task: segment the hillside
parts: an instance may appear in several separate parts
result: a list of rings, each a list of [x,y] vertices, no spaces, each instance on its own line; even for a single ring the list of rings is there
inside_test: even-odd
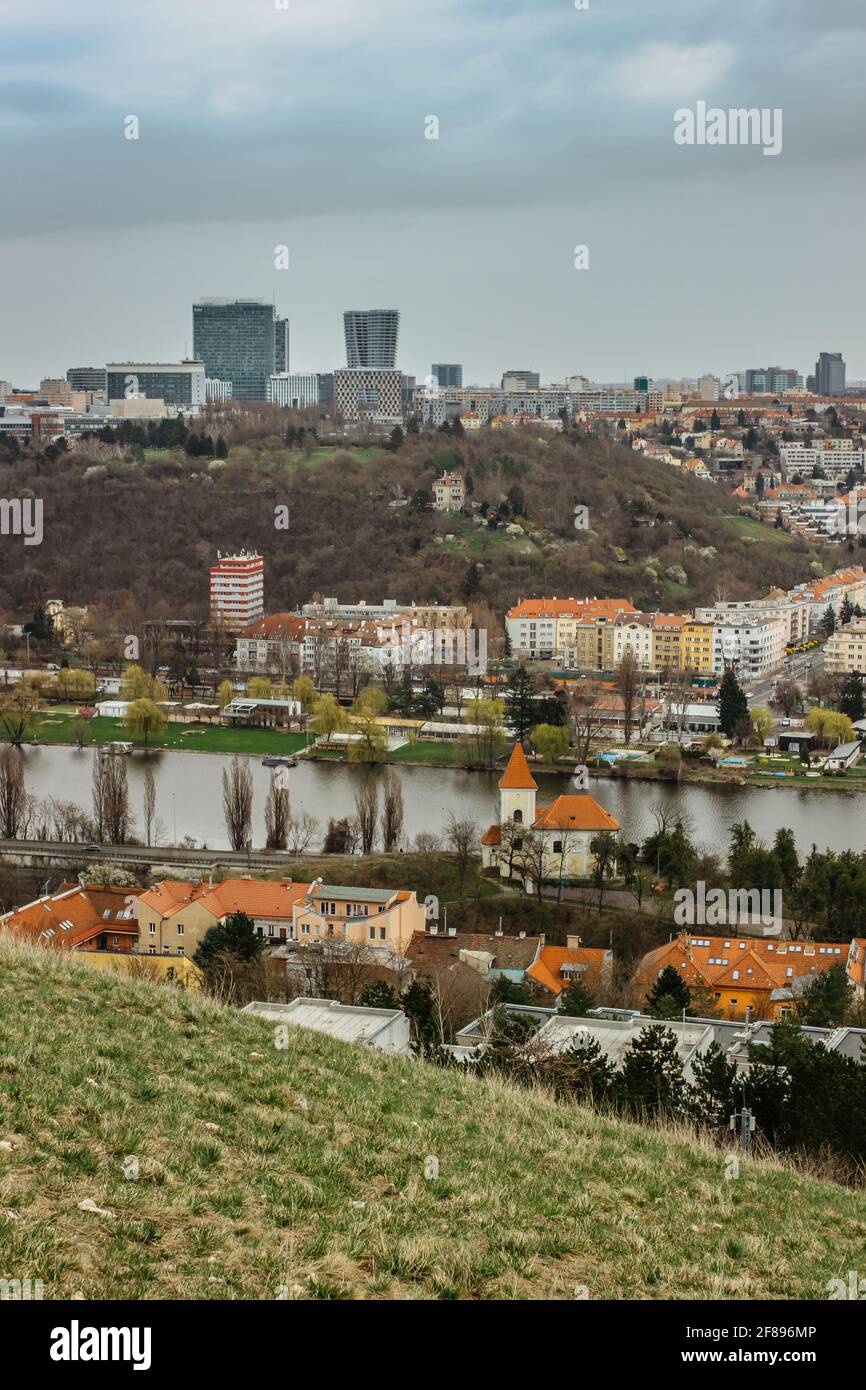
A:
[[[26,456],[0,463],[5,495],[43,498],[44,541],[27,547],[22,536],[6,542],[14,561],[0,577],[0,616],[29,616],[39,598],[61,593],[69,604],[103,604],[107,611],[206,618],[208,569],[218,548],[254,547],[266,556],[266,607],[273,612],[305,602],[318,591],[345,599],[394,597],[449,601],[463,594],[500,612],[522,596],[544,594],[625,594],[645,608],[675,608],[713,599],[721,589],[730,598],[761,594],[773,583],[785,587],[811,577],[810,563],[827,560],[806,544],[772,528],[744,528],[724,491],[601,439],[539,438],[536,431],[463,438],[409,436],[397,453],[381,449],[287,449],[275,438],[232,442],[229,460],[190,459],[182,451],[81,443],[53,458]],[[411,502],[447,467],[471,476],[474,498],[495,515],[504,502],[508,520],[519,522],[523,535],[474,525],[471,518],[419,510]],[[588,507],[590,530],[576,531],[573,510],[578,503]],[[275,507],[289,506],[289,530],[275,529]],[[467,586],[467,573],[473,560],[483,567]],[[672,565],[682,567],[686,581],[665,574]]]
[[[0,1276],[43,1278],[46,1298],[273,1299],[282,1285],[296,1298],[572,1298],[581,1283],[597,1298],[821,1298],[827,1278],[858,1264],[866,1234],[865,1197],[764,1163],[746,1166],[739,1181],[725,1182],[723,1154],[689,1140],[604,1119],[493,1083],[474,1081],[409,1060],[389,1059],[299,1030],[281,1052],[267,1023],[159,987],[104,975],[74,961],[0,942],[0,1138],[14,1145],[0,1150]],[[424,1181],[424,1160],[430,1153],[440,1158],[440,1178]],[[139,1162],[137,1181],[123,1177],[132,1156]],[[86,1198],[111,1215],[79,1210]]]

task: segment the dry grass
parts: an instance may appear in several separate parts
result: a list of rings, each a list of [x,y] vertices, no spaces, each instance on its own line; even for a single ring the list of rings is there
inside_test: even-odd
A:
[[[654,1131],[556,1104],[547,1097],[377,1054],[298,1029],[279,1051],[270,1025],[191,995],[94,971],[54,954],[0,942],[0,1137],[14,1146],[0,1151],[0,1277],[43,1279],[46,1299],[82,1294],[87,1298],[572,1298],[583,1284],[594,1298],[822,1298],[827,1279],[862,1263],[866,1221],[864,1197],[771,1162],[744,1163],[739,1179],[726,1182],[724,1154],[684,1132]],[[440,1178],[424,1180],[425,1157],[439,1157]],[[102,1216],[78,1210],[85,1197],[114,1214]]]

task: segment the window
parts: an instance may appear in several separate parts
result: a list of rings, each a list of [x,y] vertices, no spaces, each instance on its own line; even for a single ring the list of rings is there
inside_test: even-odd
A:
[[[149,945],[149,955],[156,955],[156,945]]]
[[[386,927],[379,927],[379,935],[381,940],[386,940]]]
[[[177,923],[177,932],[178,936],[184,935],[184,927],[182,923]]]
[[[375,940],[375,927],[371,925],[368,929],[368,934],[370,941]]]
[[[118,936],[112,936],[112,945],[116,947],[120,944],[120,940]]]
[[[149,923],[148,930],[150,935],[155,935],[156,929],[155,923]]]
[[[183,945],[177,948],[177,954],[180,956],[184,956],[185,952]]]
[[[555,840],[553,843],[553,853],[558,854],[562,853],[563,849],[563,844],[561,840]]]
[[[512,818],[515,823],[521,824],[523,818],[522,814],[522,810],[518,809],[513,812],[513,818]]]

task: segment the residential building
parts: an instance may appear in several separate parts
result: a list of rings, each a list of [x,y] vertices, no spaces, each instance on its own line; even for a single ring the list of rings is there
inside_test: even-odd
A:
[[[580,983],[591,995],[595,995],[609,983],[613,967],[613,955],[610,949],[583,947],[579,936],[568,934],[566,947],[543,945],[536,958],[526,972],[526,980],[541,997],[549,996],[554,1003],[564,990],[574,983]]]
[[[433,486],[434,509],[441,511],[460,511],[464,505],[465,495],[465,486],[463,476],[446,473],[442,477],[435,480]]]
[[[235,661],[238,672],[280,675],[283,679],[301,671],[301,656],[306,627],[306,619],[289,613],[280,613],[264,617],[241,632],[236,639],[235,650]]]
[[[864,470],[864,450],[855,448],[851,438],[839,439],[826,439],[809,446],[804,443],[786,443],[781,446],[781,461],[786,480],[797,474],[811,477],[816,470],[831,480],[844,480],[850,472]]]
[[[168,406],[201,405],[206,402],[205,367],[202,361],[184,361],[177,363],[149,363],[139,362],[109,363],[106,368],[107,396],[109,403],[138,396],[164,401]]]
[[[211,891],[208,885],[177,880],[163,880],[140,895],[137,902],[138,950],[139,955],[171,955],[192,957],[200,941],[217,920],[214,912],[203,905],[203,898]]]
[[[258,553],[242,551],[235,554],[218,552],[218,563],[210,568],[210,609],[212,622],[230,631],[242,631],[260,620],[264,615],[263,588],[264,560]]]
[[[269,942],[292,940],[293,909],[309,890],[309,883],[288,879],[277,882],[246,877],[226,879],[214,885],[201,897],[201,908],[213,916],[214,924],[223,922],[236,912],[243,912],[251,919],[255,931]]]
[[[535,659],[557,658],[565,664],[574,664],[571,659],[578,645],[577,630],[579,625],[590,620],[601,619],[614,623],[619,614],[632,614],[636,611],[630,601],[624,598],[602,599],[588,597],[560,599],[554,598],[522,599],[506,614],[506,629],[514,655]]]
[[[698,380],[698,396],[702,401],[715,402],[719,400],[720,388],[720,381],[718,377],[711,374],[704,374]]]
[[[270,376],[267,383],[267,398],[269,402],[296,410],[307,408],[319,404],[319,373],[310,372],[293,374],[283,373]]]
[[[783,369],[779,367],[769,367],[765,369],[747,369],[745,373],[745,382],[744,387],[746,394],[765,394],[780,395],[785,391],[803,386],[803,377],[794,369]]]
[[[376,310],[358,311],[347,311],[343,314],[346,351],[346,361],[348,369],[365,369],[369,371],[391,373],[395,366],[399,324],[399,312],[395,310]]]
[[[700,674],[712,674],[714,667],[714,623],[692,619],[683,624],[681,636],[681,656],[683,669]]]
[[[366,888],[353,886],[328,885],[317,879],[293,906],[293,939],[299,942],[341,942],[391,955],[404,956],[414,932],[424,930],[425,910],[414,893],[407,890]]]
[[[0,915],[0,932],[7,932],[22,940],[56,949],[90,952],[131,952],[136,949],[138,938],[136,905],[141,889],[95,884],[63,883],[55,893],[43,896],[23,906]]]
[[[838,628],[831,634],[824,648],[824,669],[827,675],[866,674],[866,618],[852,618],[849,622]]]
[[[734,669],[741,680],[756,680],[781,670],[786,642],[786,625],[783,619],[742,618],[737,620],[715,622],[713,634],[713,673],[721,675],[728,669]]]
[[[645,999],[665,967],[672,966],[690,988],[705,992],[712,997],[723,1017],[731,1019],[776,1019],[788,1016],[794,1011],[796,999],[820,972],[835,964],[844,963],[848,952],[846,947],[827,943],[730,937],[683,933],[675,939],[647,953],[640,962],[634,975],[634,983]]]
[[[233,399],[239,401],[265,401],[267,397],[267,381],[276,371],[276,313],[273,305],[260,299],[239,300],[219,299],[206,299],[193,304],[193,351],[195,359],[204,364],[206,376],[231,383]]]
[[[850,944],[846,968],[848,978],[854,990],[855,996],[860,1003],[866,999],[866,938],[853,938]]]
[[[442,388],[462,388],[462,364],[432,363],[431,368],[431,375],[438,386]]]
[[[482,839],[482,868],[499,870],[500,877],[520,880],[527,889],[540,876],[543,881],[566,881],[585,877],[592,873],[597,858],[591,846],[597,835],[608,834],[618,837],[620,825],[588,794],[558,796],[546,807],[539,807],[536,801],[538,786],[529,768],[522,745],[516,742],[500,782],[500,820],[489,827]]]
[[[660,673],[673,673],[683,670],[683,634],[685,627],[691,623],[690,614],[658,613],[653,615],[652,628],[652,653],[653,669]]]
[[[627,653],[632,657],[640,671],[653,671],[653,618],[650,614],[619,612],[614,620],[612,630],[612,664],[614,669],[620,666],[623,658]]]
[[[254,1001],[243,1007],[242,1012],[252,1014],[274,1024],[302,1028],[325,1034],[340,1041],[355,1043],[391,1054],[411,1055],[409,1021],[401,1010],[374,1008],[344,1004],[336,1000],[299,997],[286,1004],[270,1002]]]

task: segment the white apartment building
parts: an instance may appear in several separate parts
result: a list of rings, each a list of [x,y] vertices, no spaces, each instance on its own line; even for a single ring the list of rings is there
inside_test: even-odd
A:
[[[793,601],[784,594],[777,598],[720,603],[695,609],[695,617],[700,621],[730,626],[742,621],[782,621],[784,625],[784,644],[795,643],[806,639],[809,631],[809,610],[807,605]]]
[[[810,446],[799,442],[783,444],[780,451],[782,464],[786,479],[798,473],[808,476],[818,467],[829,478],[844,479],[851,470],[862,471],[864,464],[864,450],[853,448],[853,441],[849,438],[823,440]]]
[[[319,401],[319,378],[316,372],[306,373],[276,373],[268,377],[266,388],[266,397],[269,402],[285,407],[298,410],[317,405]]]
[[[460,511],[464,505],[465,497],[465,486],[463,478],[459,475],[445,474],[434,482],[433,487],[434,509],[441,511]]]
[[[235,554],[218,552],[218,563],[210,568],[210,597],[211,621],[231,631],[239,631],[259,621],[264,615],[263,592],[263,557],[257,553],[241,551]]]
[[[651,614],[620,614],[613,626],[613,665],[618,668],[627,652],[632,655],[639,669],[647,671],[653,671],[653,620]]]
[[[786,638],[785,622],[779,619],[764,620],[753,618],[715,623],[713,638],[713,672],[720,676],[729,667],[733,668],[741,682],[760,679],[782,668]]]
[[[715,402],[719,400],[720,388],[720,378],[711,374],[704,374],[698,380],[698,395],[702,401],[710,401]]]

